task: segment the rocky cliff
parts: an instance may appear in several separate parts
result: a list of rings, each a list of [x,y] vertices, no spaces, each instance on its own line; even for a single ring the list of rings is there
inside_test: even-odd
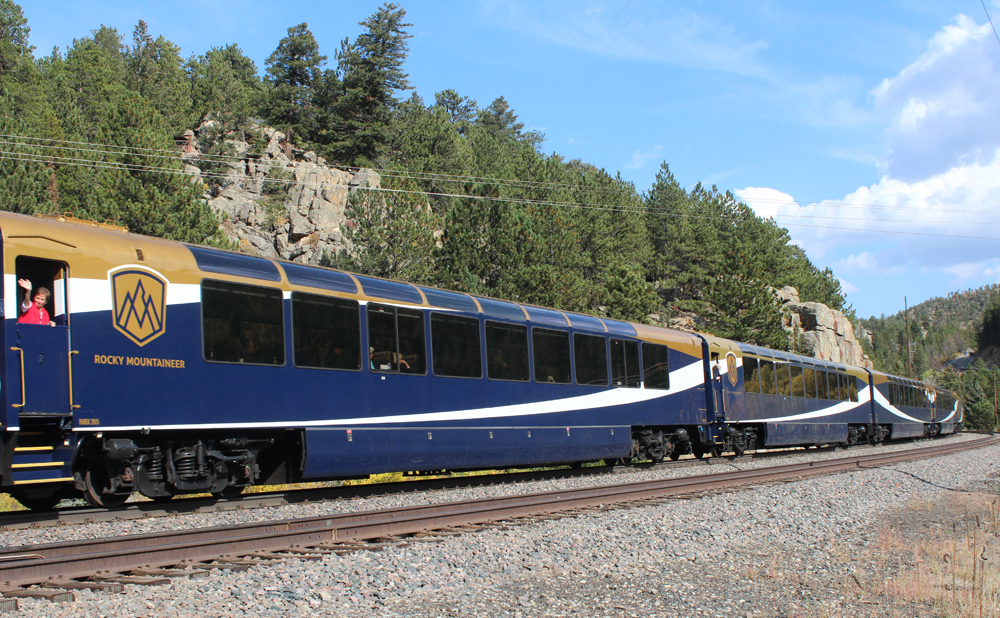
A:
[[[332,255],[344,249],[342,226],[349,224],[344,213],[351,193],[361,187],[379,187],[380,177],[371,170],[346,170],[330,166],[313,152],[295,149],[282,132],[266,127],[260,127],[267,143],[259,156],[249,156],[250,145],[244,141],[227,139],[227,143],[236,153],[226,159],[222,169],[204,173],[198,164],[211,159],[194,149],[195,132],[187,133],[184,154],[188,173],[205,181],[209,189],[205,197],[212,209],[221,215],[223,231],[243,252],[311,264],[319,264],[324,255]],[[210,125],[210,121],[198,129],[203,132]]]
[[[855,336],[853,326],[844,314],[825,305],[813,302],[801,303],[796,288],[787,286],[775,292],[782,305],[783,326],[797,341],[803,353],[820,359],[857,366],[872,368],[872,363],[864,353],[860,343]]]

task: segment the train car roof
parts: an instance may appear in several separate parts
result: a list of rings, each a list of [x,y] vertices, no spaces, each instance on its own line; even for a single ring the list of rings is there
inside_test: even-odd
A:
[[[0,230],[5,240],[15,240],[21,245],[52,254],[53,258],[65,258],[67,252],[86,246],[83,259],[74,260],[74,275],[89,278],[105,278],[110,267],[137,262],[158,268],[173,282],[196,283],[206,274],[230,280],[279,286],[284,289],[310,288],[349,296],[360,300],[395,303],[481,314],[491,318],[530,322],[536,325],[551,326],[700,347],[700,341],[696,335],[673,330],[446,290],[266,257],[131,233],[126,227],[76,218],[70,215],[26,215],[0,211]]]

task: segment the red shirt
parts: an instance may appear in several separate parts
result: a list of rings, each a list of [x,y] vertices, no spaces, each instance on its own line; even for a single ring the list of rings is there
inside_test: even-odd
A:
[[[18,320],[19,323],[35,324],[40,325],[48,325],[50,321],[47,311],[44,307],[40,309],[36,307],[33,302],[28,309],[21,314]]]

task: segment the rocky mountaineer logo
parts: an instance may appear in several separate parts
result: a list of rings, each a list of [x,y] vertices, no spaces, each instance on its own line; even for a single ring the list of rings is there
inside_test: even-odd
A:
[[[130,266],[109,274],[114,308],[113,315],[114,327],[140,347],[155,339],[165,332],[166,281],[157,272]]]
[[[732,386],[736,386],[738,380],[737,357],[730,351],[726,356],[728,378]]]

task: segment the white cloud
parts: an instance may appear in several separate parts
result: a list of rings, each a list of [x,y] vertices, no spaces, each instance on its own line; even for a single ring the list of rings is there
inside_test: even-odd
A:
[[[834,269],[838,271],[844,270],[851,271],[874,271],[877,267],[876,261],[873,255],[867,252],[862,252],[857,254],[853,254],[840,260],[834,265]]]
[[[889,156],[879,165],[887,176],[910,181],[918,180],[942,173],[952,167],[989,162],[1000,143],[1000,78],[997,41],[989,24],[978,25],[971,17],[960,15],[932,37],[925,53],[895,76],[885,80],[871,92],[876,109],[888,115]]]
[[[918,182],[907,182],[887,177],[868,187],[862,187],[841,199],[799,205],[789,196],[778,191],[760,188],[745,189],[736,193],[761,216],[773,216],[778,224],[788,228],[793,240],[815,259],[822,258],[832,249],[881,243],[888,248],[879,254],[879,268],[893,268],[904,264],[926,266],[952,266],[969,262],[970,255],[979,260],[1000,258],[1000,148],[989,163],[960,166]],[[846,269],[863,265],[860,254],[842,260],[838,267]],[[782,196],[767,200],[767,195]]]
[[[816,261],[835,251],[838,256],[848,255],[835,264],[837,269],[862,271],[899,272],[912,267],[948,273],[961,279],[986,276],[991,264],[1000,265],[1000,113],[1000,51],[990,25],[979,26],[970,18],[961,15],[931,38],[927,51],[897,75],[887,79],[872,92],[875,107],[885,115],[888,156],[877,163],[883,174],[877,183],[859,188],[842,199],[799,205],[789,195],[767,188],[749,188],[736,193],[762,216],[773,216],[779,225],[787,227],[794,240]]]
[[[630,161],[623,163],[623,167],[627,169],[639,169],[643,167],[652,160],[659,160],[663,149],[663,145],[655,145],[651,151],[644,152],[639,150],[634,151]]]
[[[777,215],[782,208],[788,206],[795,206],[795,201],[792,196],[775,189],[759,187],[747,187],[741,190],[734,190],[734,194],[743,202],[747,204],[757,215],[763,218],[771,218]]]
[[[960,280],[970,279],[978,276],[984,273],[984,265],[980,262],[974,263],[967,263],[950,266],[943,269],[946,272],[950,273]]]
[[[859,292],[860,288],[843,279],[837,278],[841,286],[841,290],[846,294],[853,294]]]

